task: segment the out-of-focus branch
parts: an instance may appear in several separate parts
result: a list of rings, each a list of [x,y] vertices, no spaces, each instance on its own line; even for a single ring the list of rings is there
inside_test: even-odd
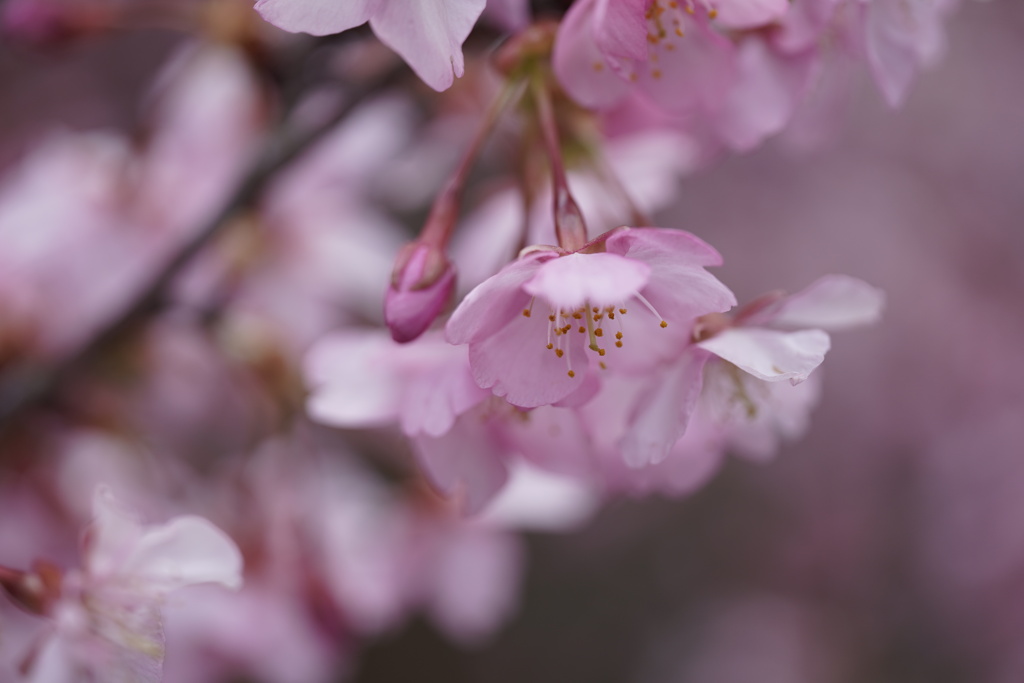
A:
[[[354,85],[334,112],[313,127],[297,130],[286,120],[270,134],[248,173],[242,177],[219,209],[185,241],[129,302],[76,351],[52,365],[27,364],[12,367],[0,377],[0,432],[26,409],[49,398],[65,379],[84,367],[108,345],[159,308],[165,292],[184,267],[214,239],[240,213],[258,200],[267,184],[279,171],[286,167],[327,134],[367,97],[397,81],[404,72],[401,63],[367,82]]]

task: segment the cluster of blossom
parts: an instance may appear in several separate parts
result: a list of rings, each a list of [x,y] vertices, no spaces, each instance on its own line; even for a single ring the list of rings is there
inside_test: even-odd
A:
[[[645,218],[670,203],[680,177],[697,170],[717,148],[749,149],[840,90],[837,61],[864,55],[888,100],[898,103],[917,69],[936,56],[949,3],[920,0],[576,1],[559,23],[530,21],[527,3],[513,0],[258,0],[258,13],[283,29],[324,35],[366,24],[434,90],[451,90],[423,123],[423,93],[379,75],[388,61],[369,39],[340,43],[331,78],[379,80],[380,86],[292,162],[263,173],[264,155],[289,141],[272,123],[284,116],[286,134],[320,126],[340,99],[329,81],[288,103],[266,54],[289,54],[300,39],[272,31],[235,0],[183,3],[180,8],[105,0],[12,0],[2,8],[7,33],[40,42],[166,21],[202,36],[180,47],[147,101],[145,136],[55,131],[6,174],[0,191],[0,584],[12,600],[0,606],[0,679],[52,682],[87,680],[215,682],[245,675],[268,683],[334,681],[362,637],[373,637],[421,610],[454,639],[470,643],[490,635],[514,610],[523,557],[517,531],[569,529],[587,518],[599,502],[621,494],[689,494],[712,477],[728,452],[764,460],[807,429],[831,332],[878,321],[883,293],[853,276],[826,275],[794,295],[772,292],[743,305],[709,270],[723,260],[703,239]],[[490,27],[513,34],[495,54],[466,64],[462,46],[482,15]],[[424,229],[412,242],[398,216],[427,215]],[[38,369],[55,384],[42,401],[29,400]],[[255,176],[265,182],[255,199],[237,200]],[[494,172],[478,183],[471,172],[477,162]],[[146,527],[134,514],[169,522]]]

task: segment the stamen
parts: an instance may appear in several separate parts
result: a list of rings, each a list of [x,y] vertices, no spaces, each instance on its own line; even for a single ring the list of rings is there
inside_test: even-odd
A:
[[[638,293],[634,295],[648,310],[650,310],[653,315],[661,320],[661,327],[664,328],[669,325],[648,300]]]

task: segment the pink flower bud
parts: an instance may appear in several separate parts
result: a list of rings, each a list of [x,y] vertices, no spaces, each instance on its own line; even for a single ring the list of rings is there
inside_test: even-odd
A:
[[[442,251],[438,247],[421,242],[411,242],[401,251],[397,260],[392,282],[385,299],[385,320],[395,341],[401,343],[411,342],[420,336],[433,322],[445,307],[453,292],[455,283],[455,272]]]

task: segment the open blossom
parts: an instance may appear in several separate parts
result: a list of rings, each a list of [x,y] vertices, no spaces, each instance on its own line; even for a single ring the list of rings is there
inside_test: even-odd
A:
[[[657,228],[624,228],[606,233],[576,252],[542,249],[526,254],[471,291],[450,318],[445,333],[451,344],[469,344],[469,358],[475,382],[515,405],[526,408],[556,403],[587,386],[586,379],[591,366],[606,368],[615,363],[630,366],[629,347],[648,352],[665,327],[688,332],[690,323],[699,316],[728,309],[736,301],[731,291],[704,269],[722,263],[715,249],[687,232]]]
[[[483,10],[487,0],[257,0],[255,7],[268,22],[289,31],[323,35],[342,32],[368,22],[379,39],[403,58],[424,82],[439,91],[451,86],[455,77],[462,77],[464,70],[464,61],[461,47]]]
[[[833,275],[822,278],[795,295],[762,303],[756,302],[738,314],[733,321],[724,321],[724,327],[715,332],[710,328],[720,324],[712,318],[706,323],[707,327],[695,331],[700,340],[695,344],[761,380],[772,382],[788,379],[793,385],[804,381],[822,361],[830,346],[830,338],[826,330],[839,330],[877,322],[884,304],[884,296],[881,291],[858,279],[846,276]]]
[[[616,103],[633,87],[637,87],[666,110],[679,113],[700,109],[711,111],[721,106],[735,79],[734,49],[729,39],[712,27],[712,20],[723,29],[749,29],[776,21],[786,13],[789,4],[783,0],[637,0],[581,0],[571,6],[559,31],[554,53],[555,70],[563,86],[581,104],[591,107],[604,107]]]
[[[69,571],[60,578],[58,569],[41,564],[34,573],[21,574],[5,570],[4,586],[25,606],[54,620],[52,627],[34,649],[28,661],[29,680],[48,683],[70,683],[83,680],[159,681],[164,653],[161,606],[168,593],[193,584],[216,583],[235,590],[241,586],[242,556],[233,541],[207,520],[194,516],[179,516],[161,525],[146,527],[117,506],[108,488],[100,485],[94,495],[94,522],[83,539],[83,569]]]

